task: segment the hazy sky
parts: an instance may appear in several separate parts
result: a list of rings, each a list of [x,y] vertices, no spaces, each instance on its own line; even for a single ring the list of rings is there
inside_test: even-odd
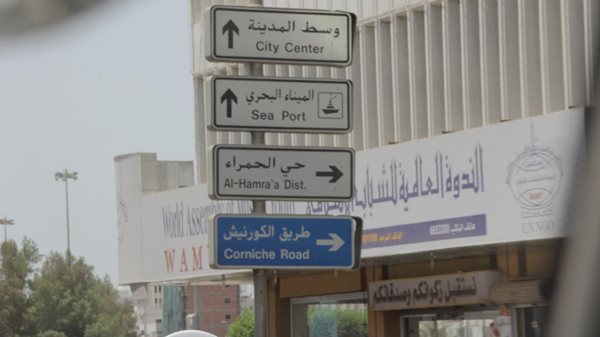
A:
[[[8,238],[20,242],[25,235],[37,243],[42,254],[66,251],[65,183],[54,181],[54,173],[65,168],[79,172],[79,180],[69,182],[71,250],[74,255],[84,257],[100,277],[107,273],[115,283],[117,279],[117,229],[114,162],[115,155],[134,152],[156,152],[161,160],[194,160],[193,88],[190,67],[191,52],[189,5],[188,0],[129,0],[112,2],[93,9],[57,26],[15,36],[0,36],[0,218],[6,216],[15,220],[15,226],[8,226]],[[4,240],[4,230],[0,225],[0,239]]]

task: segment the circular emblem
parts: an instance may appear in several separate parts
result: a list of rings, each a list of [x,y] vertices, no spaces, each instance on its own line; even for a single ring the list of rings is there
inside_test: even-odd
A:
[[[535,147],[527,148],[510,166],[507,180],[513,195],[517,201],[527,208],[543,208],[549,206],[552,202],[560,187],[562,176],[562,170],[559,162],[553,153],[548,150]]]

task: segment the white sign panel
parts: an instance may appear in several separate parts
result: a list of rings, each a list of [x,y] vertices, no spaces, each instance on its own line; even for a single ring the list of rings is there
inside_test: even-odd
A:
[[[211,61],[297,63],[348,66],[352,60],[352,39],[356,20],[354,14],[336,11],[286,9],[282,8],[212,6],[210,12],[210,35],[207,41],[207,59]]]
[[[490,290],[492,286],[500,281],[500,271],[484,271],[461,273],[428,277],[379,281],[369,283],[369,308],[376,311],[385,310],[399,310],[453,306],[476,304],[484,304],[491,301]]]
[[[294,132],[346,133],[352,130],[351,120],[352,82],[347,80],[329,80],[266,78],[232,77],[215,76],[211,79],[212,99],[212,122],[209,128],[216,130],[252,130]]]
[[[354,169],[354,150],[345,148],[290,147],[249,146],[235,145],[217,145],[212,148],[212,183],[209,187],[209,196],[216,199],[226,199],[319,200],[350,200],[353,195]]]

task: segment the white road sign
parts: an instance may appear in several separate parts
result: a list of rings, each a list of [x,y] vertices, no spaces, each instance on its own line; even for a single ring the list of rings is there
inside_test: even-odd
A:
[[[352,62],[352,41],[356,19],[353,13],[336,11],[285,9],[286,8],[243,7],[222,6],[218,5],[211,7],[209,24],[210,28],[210,35],[206,41],[207,59],[216,62],[228,61],[233,62],[263,62],[317,64],[347,66]]]
[[[212,101],[212,115],[210,128],[214,130],[248,130],[294,132],[344,133],[350,132],[352,128],[351,120],[352,82],[347,80],[331,80],[264,78],[216,76],[211,79]]]
[[[297,200],[349,200],[353,198],[354,180],[354,149],[344,148],[298,147],[272,146],[224,145],[215,145],[212,149],[212,162],[210,166],[212,179],[209,179],[209,196],[214,199]]]

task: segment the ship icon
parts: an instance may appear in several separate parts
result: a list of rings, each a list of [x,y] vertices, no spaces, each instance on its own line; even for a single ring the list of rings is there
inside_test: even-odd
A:
[[[333,96],[329,101],[325,108],[322,109],[323,113],[328,114],[334,114],[340,111],[339,110],[339,109],[334,106],[332,100],[333,100]]]
[[[344,110],[343,104],[344,100],[343,94],[339,92],[319,92],[317,96],[318,96],[317,108],[318,114],[318,118],[327,119],[339,119],[343,118]]]

